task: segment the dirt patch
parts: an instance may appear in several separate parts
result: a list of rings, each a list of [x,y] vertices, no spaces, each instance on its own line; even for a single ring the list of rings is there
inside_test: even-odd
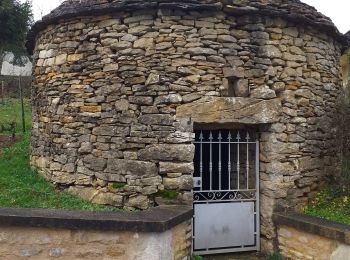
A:
[[[22,136],[17,136],[13,138],[11,136],[1,135],[0,136],[0,151],[1,153],[1,149],[9,147],[18,142],[22,140]]]

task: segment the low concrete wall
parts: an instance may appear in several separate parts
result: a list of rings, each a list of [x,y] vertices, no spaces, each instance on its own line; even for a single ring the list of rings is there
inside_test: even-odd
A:
[[[161,207],[144,212],[124,213],[95,213],[43,210],[11,209],[0,209],[0,259],[8,260],[25,259],[45,260],[50,259],[82,259],[86,260],[107,259],[126,260],[130,259],[155,260],[178,260],[189,259],[191,248],[191,226],[192,208],[174,206],[172,207]]]
[[[278,238],[278,247],[282,256],[286,259],[311,260],[309,259],[326,260],[350,260],[350,226],[344,225],[329,221],[294,213],[279,213],[274,216],[275,223],[277,224]]]

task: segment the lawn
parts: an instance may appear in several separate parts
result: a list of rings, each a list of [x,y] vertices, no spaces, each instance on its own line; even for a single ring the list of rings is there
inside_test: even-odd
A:
[[[19,142],[8,148],[2,149],[0,156],[0,207],[17,208],[40,208],[63,209],[94,211],[114,211],[119,210],[115,208],[92,204],[70,195],[64,192],[56,191],[54,186],[49,183],[42,177],[32,170],[29,163],[29,154],[30,132],[28,131]],[[22,120],[18,116],[20,113],[20,103],[16,100],[12,100],[4,105],[0,103],[0,123],[15,117],[18,121]],[[26,101],[26,125],[29,130],[31,125],[30,116],[30,103]],[[17,127],[17,132],[21,133],[21,126]]]
[[[18,99],[5,99],[5,102],[3,103],[0,102],[0,124],[7,124],[13,121],[17,122],[16,123],[16,132],[18,133],[22,133],[22,121],[21,108],[21,104]],[[28,99],[24,101],[25,122],[25,126],[27,130],[30,130],[31,124],[31,109],[30,102]]]

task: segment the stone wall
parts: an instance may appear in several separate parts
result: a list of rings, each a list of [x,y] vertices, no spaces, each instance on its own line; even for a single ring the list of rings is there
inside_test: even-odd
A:
[[[179,208],[175,206],[156,209],[141,214],[136,212],[130,213],[125,212],[111,213],[67,212],[57,210],[5,209],[0,209],[0,259],[12,260],[25,259],[45,260],[50,259],[81,259],[92,260],[96,259],[131,260],[189,260],[191,253],[191,221],[192,211],[189,207]]]
[[[162,233],[115,232],[111,231],[95,231],[83,230],[79,231],[73,230],[61,229],[10,227],[1,227],[0,236],[0,258],[13,260],[22,259],[34,259],[38,260],[55,259],[84,259],[88,260],[103,259],[123,260],[132,259],[148,259],[161,260],[166,259],[183,260],[190,255],[190,236],[187,232],[191,234],[190,223],[188,224],[182,224],[169,231]]]
[[[345,260],[349,259],[350,251],[350,247],[348,233],[349,227],[344,225],[339,225],[335,223],[328,222],[324,223],[320,223],[320,220],[313,218],[308,218],[305,222],[305,217],[297,216],[291,216],[293,220],[298,222],[298,224],[284,222],[278,225],[278,247],[281,254],[285,259],[293,259],[304,260],[308,259],[327,260]]]
[[[326,238],[318,235],[314,235],[303,231],[295,229],[291,227],[282,226],[278,230],[279,249],[283,257],[287,259],[295,259],[304,260],[308,259],[329,260],[346,260],[349,258],[350,250],[350,245],[343,244],[331,239]]]
[[[261,228],[265,250],[272,250],[271,239],[275,237],[272,215],[275,209],[300,207],[316,194],[317,190],[327,181],[327,174],[334,172],[336,150],[334,146],[331,119],[335,101],[341,89],[341,81],[339,60],[341,44],[331,35],[325,34],[310,26],[300,25],[293,21],[261,14],[234,13],[228,5],[224,10],[215,8],[201,11],[160,8],[131,11],[116,11],[111,15],[69,18],[43,28],[38,34],[34,54],[33,114],[32,165],[51,181],[70,192],[93,202],[121,207],[145,209],[152,205],[165,203],[161,191],[174,190],[177,198],[169,203],[193,203],[191,194],[194,150],[193,142],[194,123],[206,123],[227,124],[234,114],[236,124],[255,125],[259,128],[261,144]],[[208,104],[220,110],[207,110]],[[217,112],[228,110],[226,117]],[[196,117],[197,112],[204,112],[204,116]]]

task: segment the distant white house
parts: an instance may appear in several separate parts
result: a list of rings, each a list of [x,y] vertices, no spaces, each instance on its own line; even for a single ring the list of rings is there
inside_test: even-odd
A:
[[[30,76],[32,72],[32,64],[30,60],[26,57],[24,57],[22,58],[26,61],[25,62],[24,66],[18,66],[12,65],[13,59],[14,59],[14,55],[11,53],[7,53],[4,58],[1,68],[0,75],[5,76]]]

